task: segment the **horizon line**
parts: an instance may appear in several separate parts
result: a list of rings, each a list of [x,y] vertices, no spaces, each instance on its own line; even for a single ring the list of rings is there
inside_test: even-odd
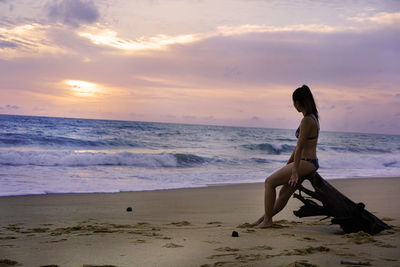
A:
[[[169,122],[161,121],[154,121],[132,120],[106,119],[102,118],[94,118],[72,117],[49,116],[43,115],[30,115],[12,114],[8,114],[0,113],[0,116],[4,116],[37,117],[49,118],[68,119],[73,119],[90,120],[109,121],[132,122],[153,123],[170,124],[174,124],[198,126],[204,126],[225,127],[244,128],[261,129],[284,130],[294,130],[294,128],[278,128],[257,126],[249,126],[227,125],[212,124],[192,123]],[[343,131],[321,130],[321,132],[334,133],[339,133],[362,134],[386,135],[400,136],[400,134],[390,133],[363,132]]]

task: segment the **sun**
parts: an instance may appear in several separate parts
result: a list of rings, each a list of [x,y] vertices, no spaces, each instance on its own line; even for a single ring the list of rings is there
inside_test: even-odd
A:
[[[73,92],[74,95],[82,97],[94,97],[98,95],[103,91],[101,87],[94,83],[89,82],[85,81],[75,80],[65,80],[64,82],[68,85],[69,89]]]

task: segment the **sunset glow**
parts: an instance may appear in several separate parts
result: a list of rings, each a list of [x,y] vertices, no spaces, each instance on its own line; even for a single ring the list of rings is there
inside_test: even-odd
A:
[[[102,92],[102,89],[97,85],[96,84],[84,81],[74,80],[65,80],[65,82],[70,90],[72,91],[74,95],[82,97],[93,97],[97,95]]]
[[[331,1],[318,4],[291,0],[279,1],[174,1],[116,1],[111,5],[101,1],[81,0],[38,1],[27,3],[0,1],[0,101],[0,113],[9,114],[76,117],[109,119],[282,128],[297,128],[300,116],[292,106],[291,92],[303,84],[309,85],[316,98],[321,117],[322,130],[400,134],[400,77],[398,73],[400,66],[400,5],[395,1]]]

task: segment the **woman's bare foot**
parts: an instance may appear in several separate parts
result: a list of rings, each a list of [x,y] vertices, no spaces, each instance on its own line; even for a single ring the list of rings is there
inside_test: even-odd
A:
[[[260,224],[257,225],[257,228],[269,228],[273,226],[273,223],[271,219],[271,221],[267,221],[267,223],[264,219]]]
[[[258,226],[264,219],[264,215],[262,216],[255,222],[250,225],[252,226],[255,227],[253,226]]]

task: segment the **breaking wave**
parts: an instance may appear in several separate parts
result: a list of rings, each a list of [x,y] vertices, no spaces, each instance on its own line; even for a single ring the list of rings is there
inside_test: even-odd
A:
[[[259,144],[246,144],[241,146],[244,148],[250,150],[255,150],[267,152],[269,154],[278,155],[282,153],[288,153],[292,152],[295,147],[296,146],[285,144],[278,144],[263,143]]]
[[[94,166],[98,165],[109,166],[124,166],[147,167],[155,167],[159,168],[164,167],[190,167],[205,164],[214,160],[191,154],[180,154],[166,153],[154,154],[123,152],[114,153],[96,152],[55,151],[21,151],[9,150],[9,151],[0,151],[0,165],[17,166],[27,165],[40,166]]]

